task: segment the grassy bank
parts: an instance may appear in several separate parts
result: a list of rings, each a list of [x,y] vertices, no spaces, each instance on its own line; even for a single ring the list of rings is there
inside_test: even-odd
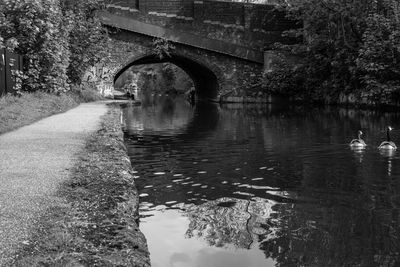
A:
[[[119,107],[113,107],[102,119],[102,124],[99,130],[89,138],[74,167],[71,171],[71,176],[67,182],[63,184],[59,191],[60,198],[64,200],[64,204],[50,210],[41,220],[37,227],[38,231],[26,244],[23,250],[19,252],[16,260],[9,265],[16,266],[128,266],[145,267],[150,266],[147,246],[145,238],[138,228],[138,195],[135,187],[132,169],[123,141],[123,136],[119,120],[120,112]]]
[[[0,98],[0,134],[7,132],[32,123],[43,118],[59,113],[64,112],[78,105],[83,102],[88,102],[100,99],[101,98],[97,93],[92,90],[77,90],[71,93],[58,95],[42,92],[28,93],[18,96],[7,95]]]

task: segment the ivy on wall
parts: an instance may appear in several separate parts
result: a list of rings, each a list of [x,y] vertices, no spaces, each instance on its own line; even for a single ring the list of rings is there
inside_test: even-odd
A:
[[[167,39],[161,38],[154,38],[153,43],[153,47],[152,49],[155,54],[161,59],[162,59],[165,57],[170,57],[175,47],[172,42],[168,41]]]

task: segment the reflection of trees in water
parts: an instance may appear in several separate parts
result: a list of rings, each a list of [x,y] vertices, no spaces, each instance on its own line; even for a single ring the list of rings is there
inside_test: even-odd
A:
[[[209,245],[213,246],[222,247],[232,245],[238,248],[250,248],[253,243],[270,235],[272,232],[269,225],[269,218],[272,211],[271,209],[272,203],[267,200],[259,199],[250,201],[230,198],[222,198],[217,200],[208,202],[198,206],[191,207],[187,212],[190,221],[189,228],[186,233],[187,238],[196,237],[202,238],[207,241]],[[235,203],[230,206],[223,206],[227,202]]]
[[[352,198],[345,195],[337,195],[330,198],[331,202],[321,205],[313,205],[305,203],[289,204],[278,204],[274,206],[274,213],[270,216],[276,230],[274,237],[262,241],[260,247],[268,258],[273,258],[280,266],[399,266],[400,262],[399,253],[400,249],[399,200],[398,194],[392,191],[395,189],[388,185],[386,190],[370,188],[363,188],[364,193]]]
[[[265,252],[266,256],[272,258],[277,261],[279,266],[286,266],[290,265],[297,266],[398,266],[399,262],[399,256],[398,225],[395,229],[390,226],[395,226],[394,222],[390,222],[392,218],[385,217],[384,214],[376,214],[372,216],[349,213],[353,216],[348,216],[348,212],[339,212],[329,208],[322,217],[313,216],[309,216],[311,212],[287,209],[287,204],[279,208],[280,219],[276,221],[278,230],[275,238],[263,241],[260,246]]]
[[[186,126],[191,120],[194,112],[192,108],[182,97],[170,97],[172,96],[145,94],[143,91],[141,94],[142,104],[140,107],[136,106],[127,106],[124,111],[124,115],[127,126],[127,130],[136,134],[140,131],[144,130],[149,131],[162,131],[170,129],[174,129],[178,132]]]
[[[332,148],[331,144],[347,144],[342,140],[347,140],[348,135],[360,127],[365,129],[370,138],[378,139],[380,130],[388,122],[398,120],[398,113],[384,114],[374,111],[353,111],[345,109],[326,109],[296,107],[279,111],[262,107],[253,109],[249,108],[226,109],[213,106],[200,111],[197,106],[190,124],[186,123],[185,131],[179,133],[180,141],[194,140],[197,144],[204,142],[200,147],[207,147],[214,144],[207,137],[210,133],[222,140],[248,141],[254,138],[261,141],[253,145],[249,151],[242,151],[238,157],[238,163],[242,160],[254,161],[271,153],[277,163],[273,166],[280,176],[272,176],[265,180],[267,185],[294,192],[296,196],[291,195],[294,204],[282,203],[273,205],[267,200],[242,200],[226,198],[206,203],[188,210],[190,224],[186,236],[204,238],[211,246],[224,246],[233,245],[240,248],[248,248],[258,242],[267,257],[274,259],[281,266],[400,266],[400,184],[398,180],[398,169],[391,167],[398,162],[395,155],[385,154],[380,156],[378,151],[372,152],[351,153],[350,158],[356,157],[355,164],[345,153],[340,152],[341,158],[327,152],[349,150],[347,146]],[[218,204],[234,200],[236,204],[230,207]],[[325,145],[311,151],[317,140]],[[216,192],[210,190],[208,198],[218,197]],[[177,148],[176,144],[169,144],[168,151]],[[231,177],[230,182],[241,182],[239,178]],[[272,198],[265,192],[257,196]],[[304,148],[306,152],[298,151],[294,154],[294,149]],[[221,191],[220,195],[227,196],[227,191]],[[246,192],[257,193],[249,188]],[[263,152],[267,148],[271,148],[268,153]]]
[[[161,114],[162,114],[164,119],[168,119],[167,118],[171,119],[174,115],[174,114],[176,107],[175,101],[173,98],[167,97],[169,98],[164,98],[162,102],[161,103]]]
[[[236,117],[244,117],[248,119],[254,118],[259,119],[261,115],[267,117],[268,123],[272,123],[274,127],[288,130],[300,128],[311,131],[303,133],[309,136],[315,136],[322,132],[331,136],[340,138],[346,135],[350,132],[355,134],[357,129],[362,129],[368,138],[371,136],[384,139],[387,125],[397,126],[400,116],[400,112],[383,112],[379,110],[365,110],[333,107],[327,106],[321,107],[277,105],[263,105],[223,104],[221,109],[226,113]],[[398,134],[394,131],[393,134],[394,140]]]
[[[343,206],[321,207],[305,203],[292,204],[282,203],[274,203],[264,199],[241,200],[232,198],[222,198],[215,201],[211,201],[198,206],[193,206],[186,211],[190,221],[186,236],[190,238],[194,237],[204,239],[210,246],[227,247],[232,245],[237,248],[249,249],[253,243],[258,243],[261,250],[263,250],[267,258],[272,258],[280,266],[399,266],[400,262],[399,253],[400,249],[399,244],[400,229],[398,209],[384,210],[377,210],[371,202],[366,205],[370,208],[361,209]],[[220,205],[227,202],[234,202],[234,205]]]

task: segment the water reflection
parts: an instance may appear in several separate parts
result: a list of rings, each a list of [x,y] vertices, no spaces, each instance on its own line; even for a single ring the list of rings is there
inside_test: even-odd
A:
[[[364,147],[350,147],[350,149],[353,153],[355,159],[360,163],[364,162],[363,161],[363,157],[364,159],[365,153],[366,151]]]
[[[259,199],[246,200],[229,198],[224,198],[214,201],[210,201],[198,206],[192,206],[186,210],[190,221],[186,236],[190,238],[195,236],[203,239],[207,241],[208,245],[219,247],[228,247],[232,245],[237,248],[251,249],[253,243],[273,236],[273,231],[268,223],[274,203],[267,200]],[[218,204],[228,203],[233,203],[228,206]]]
[[[185,213],[176,209],[168,209],[157,213],[151,212],[152,216],[142,219],[141,230],[147,233],[153,233],[146,236],[152,256],[152,267],[159,267],[171,266],[192,267],[217,266],[242,267],[244,266],[265,267],[276,265],[272,260],[266,260],[264,254],[259,250],[255,248],[250,250],[246,249],[209,246],[201,238],[189,237],[183,232],[190,227],[191,222]],[[151,213],[148,211],[143,211],[142,214]]]
[[[383,149],[379,151],[381,156],[386,160],[387,164],[387,175],[390,176],[391,176],[392,172],[392,162],[396,155],[396,151],[394,150],[387,149]]]
[[[322,108],[227,105],[198,105],[194,108],[184,101],[159,99],[144,107],[130,107],[124,111],[127,127],[126,138],[141,195],[142,226],[148,239],[154,266],[165,266],[161,262],[170,262],[170,266],[231,266],[227,262],[236,253],[248,262],[238,266],[322,266],[399,266],[400,236],[399,212],[400,200],[400,174],[398,153],[387,151],[378,151],[377,146],[385,137],[384,129],[387,124],[399,127],[399,114],[329,108]],[[348,143],[359,128],[363,130],[368,147],[363,150],[350,150]],[[398,132],[393,132],[393,140],[399,139]],[[174,247],[173,251],[167,251],[166,246]]]

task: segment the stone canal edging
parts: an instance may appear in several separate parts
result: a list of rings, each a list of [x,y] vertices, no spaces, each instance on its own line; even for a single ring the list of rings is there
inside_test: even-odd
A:
[[[131,164],[124,143],[120,120],[120,106],[111,104],[108,113],[103,117],[100,129],[90,137],[85,146],[84,150],[79,153],[79,160],[71,171],[71,178],[60,188],[59,195],[64,200],[64,204],[52,209],[40,220],[37,233],[30,239],[26,241],[24,248],[11,266],[126,266],[145,267],[150,266],[149,253],[144,235],[140,232],[138,224],[138,208],[139,200]]]

